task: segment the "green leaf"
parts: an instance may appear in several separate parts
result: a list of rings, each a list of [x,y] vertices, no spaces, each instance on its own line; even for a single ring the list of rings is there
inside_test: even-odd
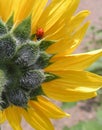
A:
[[[23,43],[29,38],[31,30],[31,16],[30,16],[25,19],[14,29],[13,34],[17,39],[18,41],[19,39],[19,43]]]

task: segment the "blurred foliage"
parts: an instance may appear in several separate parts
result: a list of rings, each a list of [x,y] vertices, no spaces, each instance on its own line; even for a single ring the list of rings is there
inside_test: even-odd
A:
[[[87,51],[93,50],[97,49],[102,48],[102,18],[100,18],[99,21],[100,22],[96,25],[90,27],[86,37],[87,39],[87,43],[85,43],[85,45],[84,49]]]
[[[89,39],[84,49],[87,51],[94,50],[102,48],[102,18],[100,18],[100,22],[96,28],[96,26],[92,26],[89,31],[87,38]],[[102,75],[102,57],[98,60],[87,69],[87,70],[97,74]],[[91,45],[91,49],[90,47]]]
[[[99,109],[96,114],[96,119],[88,121],[82,122],[80,122],[76,125],[70,128],[69,128],[66,126],[64,126],[63,130],[102,130],[102,110]]]
[[[101,75],[102,75],[102,58],[101,58],[98,60],[90,66],[87,70],[94,73]]]
[[[66,109],[71,108],[75,106],[76,106],[77,102],[73,102],[67,103],[68,102],[63,102],[61,107],[63,110]]]

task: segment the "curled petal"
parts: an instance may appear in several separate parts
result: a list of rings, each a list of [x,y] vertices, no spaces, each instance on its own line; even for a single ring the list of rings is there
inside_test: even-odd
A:
[[[94,97],[97,95],[95,92],[86,92],[83,90],[84,91],[78,90],[64,89],[59,87],[59,89],[55,87],[47,88],[49,87],[43,86],[43,90],[47,96],[53,99],[65,102],[70,102],[84,100]]]
[[[53,85],[51,84],[55,82],[58,83],[58,81],[60,85],[61,81],[64,85],[65,82],[67,86],[68,83],[68,85],[77,86],[77,87],[80,86],[84,86],[95,89],[95,91],[101,87],[102,85],[102,76],[99,76],[95,74],[85,71],[77,70],[78,71],[72,70],[62,70],[58,71],[49,71],[52,73],[60,77],[59,79],[54,80],[50,82],[44,83],[45,84]],[[57,86],[59,87],[59,85]]]
[[[101,56],[102,56],[102,49],[98,50],[97,50],[86,53],[82,53],[78,54],[67,55],[67,51],[65,56],[65,54],[61,54],[63,55],[61,56],[62,55],[58,56],[57,55],[50,60],[55,63],[53,63],[53,64],[49,66],[45,69],[46,71],[55,70],[59,70],[63,69],[61,70],[67,69],[80,70],[85,69],[89,66]]]
[[[69,117],[69,114],[68,114],[64,112],[59,108],[44,97],[42,96],[38,96],[37,99],[37,101],[31,101],[30,103],[32,106],[33,107],[36,105],[41,111],[45,113],[48,117],[56,119],[64,117]]]
[[[59,41],[52,45],[47,49],[47,52],[52,54],[57,54],[57,55],[58,56],[59,56],[63,53],[61,52],[67,51],[67,54],[69,54],[73,52],[79,45],[83,38],[90,23],[88,22],[86,23],[82,26],[73,34],[71,35],[70,33],[69,38],[67,32],[65,36],[63,37],[65,38],[60,38]],[[67,38],[66,36],[67,34]],[[59,53],[58,55],[57,53]]]

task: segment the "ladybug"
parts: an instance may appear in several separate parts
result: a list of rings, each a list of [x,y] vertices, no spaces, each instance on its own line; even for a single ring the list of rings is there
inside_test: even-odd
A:
[[[42,28],[38,28],[36,32],[36,36],[37,40],[41,40],[43,38],[44,34],[44,30]]]

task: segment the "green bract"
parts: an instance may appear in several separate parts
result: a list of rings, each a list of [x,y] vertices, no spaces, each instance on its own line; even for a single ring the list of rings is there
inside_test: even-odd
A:
[[[50,73],[45,73],[43,69],[49,65],[50,65],[49,59],[54,55],[51,55],[45,52],[45,51],[48,47],[54,43],[54,41],[44,41],[43,39],[32,41],[32,37],[30,36],[31,30],[31,17],[29,17],[24,20],[15,27],[13,27],[13,16],[11,16],[9,20],[8,20],[6,24],[1,20],[0,21],[0,109],[4,109],[13,104],[14,105],[26,108],[27,104],[30,99],[36,99],[36,96],[43,93],[41,89],[41,85],[43,82],[47,82],[52,80],[58,78],[57,76]]]

